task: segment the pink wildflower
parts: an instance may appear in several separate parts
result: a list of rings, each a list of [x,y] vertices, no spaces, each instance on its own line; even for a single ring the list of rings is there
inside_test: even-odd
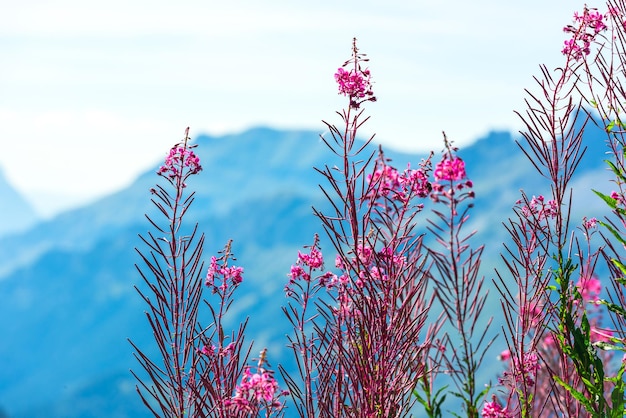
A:
[[[537,222],[548,218],[552,219],[555,218],[558,213],[558,203],[554,200],[550,200],[546,202],[544,196],[540,195],[536,197],[534,195],[529,203],[521,208],[523,214],[526,218],[535,219]],[[523,200],[519,200],[515,203],[521,204]]]
[[[581,278],[576,285],[578,290],[581,295],[584,302],[588,302],[597,303],[602,289],[601,285],[600,280],[595,277],[589,278]]]
[[[613,331],[607,329],[599,328],[591,325],[590,330],[590,339],[592,343],[602,342],[606,343],[610,343],[614,335]]]
[[[363,265],[368,266],[372,261],[373,253],[374,253],[371,247],[367,245],[362,245],[358,247],[357,248],[357,257],[359,261]],[[353,259],[353,262],[356,263],[357,259]]]
[[[461,180],[466,178],[465,165],[464,161],[458,157],[444,157],[444,159],[437,164],[435,168],[434,175],[436,180],[457,181]]]
[[[198,350],[201,354],[209,356],[214,354],[216,349],[217,348],[213,345],[212,345],[209,347],[205,346]]]
[[[491,402],[485,402],[483,409],[481,413],[483,418],[512,418],[512,414],[508,411],[506,407],[502,407],[495,399]]]
[[[367,176],[367,180],[370,185],[371,189],[368,190],[368,198],[372,199],[376,199],[380,197],[386,197],[391,193],[397,193],[400,188],[400,183],[398,171],[393,166],[384,165],[382,168],[378,168],[374,173]]]
[[[586,229],[593,229],[597,227],[597,218],[593,217],[588,219],[585,217],[583,217],[583,224]]]
[[[364,98],[370,89],[370,71],[367,69],[361,72],[356,72],[353,70],[347,71],[342,68],[339,68],[335,74],[335,79],[338,83],[339,93],[351,97]]]
[[[399,184],[408,192],[412,192],[418,197],[422,198],[427,197],[433,187],[429,182],[427,173],[423,169],[413,170],[408,166],[403,175],[399,177]]]
[[[209,287],[210,287],[214,286],[215,276],[219,271],[219,267],[217,263],[217,258],[214,256],[212,256],[205,280],[205,285]]]
[[[622,194],[617,192],[613,191],[610,196],[610,197],[616,201],[615,204],[618,205],[626,206],[626,200]]]
[[[241,283],[243,279],[242,275],[244,270],[242,267],[234,266],[230,266],[232,267],[225,267],[223,271],[224,273],[224,278],[226,279],[230,279],[233,285],[237,285]]]
[[[311,268],[319,268],[323,266],[323,257],[321,251],[314,247],[312,247],[309,254],[303,254],[298,251],[298,257],[301,262],[307,266]]]
[[[310,275],[305,272],[303,268],[299,265],[292,265],[291,267],[290,274],[289,272],[288,276],[290,279],[290,283],[293,283],[299,279],[302,278],[306,281],[310,281]]]
[[[528,352],[530,353],[525,353],[521,362],[518,362],[516,358],[513,359],[513,364],[512,366],[514,378],[517,383],[520,384],[524,383],[529,386],[533,386],[535,377],[540,368],[539,363],[539,358],[535,352]]]
[[[277,393],[279,388],[277,382],[274,378],[272,372],[266,370],[262,367],[264,360],[265,351],[263,351],[256,373],[252,373],[249,366],[245,366],[243,376],[239,385],[236,386],[234,396],[224,402],[225,406],[238,412],[250,413],[254,411],[254,407],[258,408],[259,403],[272,406],[272,408],[281,409],[281,404],[278,400],[279,396],[285,395],[289,392],[284,391]]]
[[[223,281],[219,288],[224,291],[228,288],[228,279],[235,287],[243,281],[243,273],[244,269],[242,267],[234,266],[226,266],[218,264],[218,260],[214,255],[211,259],[205,280],[205,285],[209,287],[213,287],[216,292],[215,286],[216,276],[222,276]]]
[[[337,254],[335,258],[335,267],[339,269],[345,269],[345,266],[343,260],[339,254]]]
[[[171,179],[183,175],[181,171],[183,167],[189,168],[189,174],[196,174],[202,170],[199,159],[194,152],[185,146],[178,145],[171,148],[163,166],[157,171],[158,175],[166,176]]]
[[[570,56],[575,60],[579,61],[590,54],[590,47],[596,36],[607,29],[605,18],[614,13],[611,9],[605,16],[594,9],[585,8],[582,14],[574,12],[574,25],[569,25],[563,28],[564,32],[572,34],[572,38],[564,41],[564,47],[561,52],[565,55]]]

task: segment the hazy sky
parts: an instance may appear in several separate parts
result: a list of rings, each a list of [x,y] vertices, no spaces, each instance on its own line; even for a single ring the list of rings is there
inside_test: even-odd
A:
[[[350,55],[351,40],[356,35],[361,51],[368,54],[378,102],[367,106],[371,118],[367,131],[377,133],[378,140],[391,147],[417,151],[440,148],[442,129],[461,146],[492,129],[520,129],[513,110],[522,108],[524,88],[530,86],[541,62],[553,68],[562,63],[563,27],[583,4],[569,0],[475,0],[297,1],[293,0],[237,1],[187,0],[176,2],[170,0],[44,1],[4,1],[0,19],[0,165],[11,182],[46,213],[93,198],[127,185],[138,173],[157,163],[190,125],[192,134],[235,132],[259,124],[282,128],[309,128],[322,131],[321,119],[333,120],[334,112],[345,104],[337,92],[332,74]]]

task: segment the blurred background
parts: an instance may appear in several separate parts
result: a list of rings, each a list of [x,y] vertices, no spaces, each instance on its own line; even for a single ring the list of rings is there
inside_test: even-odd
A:
[[[505,235],[502,226],[522,188],[535,195],[548,190],[514,143],[521,125],[512,111],[523,109],[523,88],[532,87],[541,62],[555,68],[562,62],[563,26],[569,23],[574,9],[584,6],[566,1],[509,3],[493,1],[383,2],[197,1],[111,1],[105,3],[29,0],[4,4],[0,20],[0,310],[0,417],[148,417],[135,391],[129,368],[137,369],[127,337],[151,351],[151,332],[142,313],[146,307],[133,288],[141,280],[133,264],[140,262],[133,248],[142,246],[137,236],[150,230],[143,213],[155,214],[148,191],[159,180],[154,171],[188,125],[205,170],[189,185],[199,193],[189,217],[207,233],[206,258],[220,250],[229,238],[234,238],[233,250],[247,271],[231,324],[250,314],[250,337],[258,350],[268,346],[270,363],[290,365],[283,335],[289,331],[280,312],[286,275],[298,252],[322,228],[310,209],[327,205],[316,184],[323,180],[313,169],[337,161],[318,138],[324,131],[323,119],[334,123],[346,99],[338,95],[332,74],[350,57],[352,37],[369,57],[378,102],[366,105],[372,118],[361,132],[383,145],[399,169],[442,148],[442,129],[460,147],[477,192],[476,208],[468,229],[479,228],[476,243],[486,243],[484,272],[490,282]],[[586,191],[608,179],[601,162],[604,151],[599,132],[589,132],[589,151],[574,183],[587,211],[574,216],[596,216],[604,207]],[[501,366],[495,361],[485,373],[485,382],[494,379]]]
[[[485,0],[464,3],[456,0],[428,1],[341,1],[296,2],[285,0],[223,2],[192,0],[180,2],[138,0],[97,2],[73,0],[27,0],[3,4],[0,20],[0,152],[0,164],[10,182],[24,194],[43,217],[122,188],[161,158],[162,153],[190,126],[192,133],[226,134],[259,125],[293,129],[321,129],[320,120],[330,118],[344,103],[336,93],[333,72],[350,57],[352,38],[357,36],[360,49],[369,56],[378,103],[372,109],[377,119],[365,131],[376,134],[380,142],[404,151],[426,151],[440,146],[442,129],[459,144],[467,144],[492,129],[518,129],[519,124],[512,110],[522,106],[522,89],[528,87],[541,62],[551,68],[560,65],[564,26],[570,23],[574,11],[584,6],[567,0],[512,2]]]

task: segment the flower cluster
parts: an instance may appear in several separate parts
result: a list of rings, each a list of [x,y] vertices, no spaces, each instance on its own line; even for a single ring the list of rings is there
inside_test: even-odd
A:
[[[484,406],[481,412],[483,418],[512,418],[513,416],[507,409],[506,407],[502,407],[495,398],[490,402],[485,402]]]
[[[353,70],[347,71],[342,68],[338,68],[338,69],[334,76],[337,83],[338,83],[339,93],[352,98],[362,99],[369,96],[373,96],[372,88],[370,79],[371,75],[369,69],[366,69],[362,71],[357,71]]]
[[[380,158],[378,159],[374,173],[367,176],[367,181],[369,185],[368,189],[364,198],[375,201],[379,199],[391,199],[406,204],[413,197],[424,198],[428,196],[432,189],[432,186],[428,176],[430,160],[424,161],[419,169],[412,169],[408,164],[405,171],[401,173],[395,168],[387,164]],[[418,205],[419,209],[424,205]]]
[[[554,200],[550,200],[546,202],[544,196],[540,195],[537,197],[533,196],[528,204],[522,206],[521,210],[524,217],[538,221],[541,221],[545,219],[551,219],[555,218],[559,210],[557,202]],[[515,202],[518,206],[522,204],[522,199]]]
[[[537,375],[541,368],[539,364],[539,355],[534,351],[524,353],[521,359],[514,355],[512,355],[510,351],[506,350],[500,354],[499,358],[503,361],[509,361],[509,369],[503,372],[498,381],[499,385],[506,387],[513,390],[520,387],[534,387]]]
[[[524,383],[529,386],[533,386],[535,382],[535,377],[540,368],[539,363],[539,358],[536,352],[528,352],[523,355],[522,360],[518,362],[516,357],[513,360],[513,366],[514,378],[518,384]]]
[[[583,217],[583,226],[587,231],[596,228],[598,223],[597,218],[593,217],[588,219],[585,217]]]
[[[213,356],[217,354],[220,357],[229,357],[234,353],[236,348],[235,344],[231,342],[223,348],[217,348],[214,344],[210,344],[210,346],[205,345],[198,349],[199,353],[206,356]]]
[[[316,271],[320,273],[317,277],[317,285],[325,287],[328,292],[336,292],[334,297],[339,306],[335,308],[335,313],[345,316],[353,316],[358,313],[353,312],[351,295],[353,295],[357,288],[361,289],[366,285],[366,281],[379,283],[388,282],[390,275],[403,269],[407,263],[406,257],[395,252],[391,245],[383,247],[379,252],[367,244],[359,245],[351,258],[344,261],[337,253],[335,260],[335,267],[340,270],[342,274],[336,274],[330,271],[323,272],[324,262],[322,254],[318,247],[316,242],[307,253],[298,252],[298,258],[295,264],[291,266],[290,271],[287,275],[289,279],[289,283],[285,287],[286,296],[294,296],[294,284],[298,281],[310,282],[313,275]],[[354,273],[354,279],[351,278],[351,273]]]
[[[594,277],[588,278],[581,278],[576,286],[584,302],[589,303],[597,304],[599,300],[599,294],[601,293],[602,287],[600,282],[598,278]]]
[[[185,144],[183,145],[177,145],[171,148],[163,166],[161,166],[157,172],[157,175],[166,176],[172,179],[183,176],[182,170],[186,166],[189,170],[189,174],[196,174],[202,170],[199,159],[193,151]]]
[[[309,254],[303,254],[300,252],[298,252],[298,258],[301,262],[307,266],[315,269],[323,267],[324,259],[323,261],[323,256],[321,252],[317,247],[312,247]]]
[[[265,356],[266,350],[262,350],[256,373],[252,373],[250,366],[246,366],[240,383],[235,389],[235,395],[229,399],[224,401],[224,407],[232,409],[240,413],[254,413],[260,410],[259,404],[264,404],[266,409],[275,411],[282,409],[283,405],[279,399],[280,396],[288,395],[288,391],[279,391],[279,386],[274,377],[272,372],[264,368]]]
[[[236,266],[220,265],[216,257],[212,256],[205,280],[205,285],[212,288],[215,294],[219,288],[223,293],[229,286],[229,281],[235,287],[243,281],[243,274],[244,268]],[[222,276],[222,281],[218,287],[216,284],[216,276]]]
[[[615,200],[615,205],[618,206],[626,206],[626,200],[622,194],[615,191],[612,191],[612,193],[610,195],[611,198]]]
[[[349,107],[357,110],[364,101],[377,101],[372,89],[371,74],[369,68],[362,69],[360,64],[367,60],[364,54],[359,54],[356,45],[356,38],[353,41],[353,57],[349,60],[341,67],[337,71],[334,76],[335,80],[338,84],[339,94],[349,97],[350,101]],[[346,70],[345,68],[351,65],[353,68]]]
[[[314,245],[310,247],[309,253],[298,252],[298,258],[295,264],[291,266],[290,272],[288,275],[289,279],[289,283],[284,290],[289,294],[292,292],[291,286],[298,280],[302,279],[306,282],[310,282],[312,273],[317,270],[321,271],[324,266],[323,254],[317,245],[317,237]],[[325,282],[334,275],[330,272],[327,272],[318,277],[322,286]]]
[[[582,14],[575,12],[574,17],[574,24],[564,27],[563,30],[566,33],[571,33],[572,37],[564,42],[564,47],[562,50],[563,55],[572,56],[577,61],[581,60],[590,54],[590,47],[591,43],[598,34],[606,30],[607,26],[605,20],[608,14],[603,15],[595,9],[589,9],[585,7]]]
[[[465,164],[463,160],[457,156],[445,156],[436,166],[434,172],[434,176],[437,181],[458,181],[462,180],[466,178]]]
[[[235,397],[231,398],[230,403],[240,407],[244,405],[244,409],[249,407],[249,401],[254,398],[258,401],[264,400],[270,402],[274,398],[278,385],[272,374],[269,373],[262,368],[258,368],[257,373],[252,373],[249,366],[245,366],[244,373],[241,382],[236,388],[236,392]]]
[[[474,198],[473,186],[473,182],[467,178],[465,167],[465,162],[459,157],[455,155],[451,151],[443,155],[442,160],[437,163],[435,167],[434,174],[435,181],[432,185],[432,189],[431,198],[434,202],[438,202],[442,196],[447,199],[453,199],[457,191],[466,189],[470,189],[467,193],[462,195],[469,198]]]

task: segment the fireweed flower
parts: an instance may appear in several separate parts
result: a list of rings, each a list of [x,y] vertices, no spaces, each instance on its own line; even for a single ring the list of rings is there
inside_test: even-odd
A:
[[[554,200],[550,200],[546,202],[544,196],[540,195],[536,198],[534,195],[528,204],[521,207],[522,213],[524,217],[541,221],[545,219],[554,219],[558,212],[558,203]],[[519,199],[515,204],[521,205],[523,201]]]
[[[375,173],[367,175],[367,181],[369,186],[364,198],[369,200],[376,201],[379,199],[391,199],[406,204],[413,197],[424,198],[428,196],[432,188],[428,175],[430,161],[423,162],[423,166],[418,169],[411,169],[410,164],[408,164],[404,172],[400,172],[395,168],[379,160],[376,165]],[[417,205],[419,210],[423,205]]]
[[[431,200],[436,203],[442,199],[452,201],[454,200],[453,209],[454,215],[457,215],[456,208],[459,203],[466,199],[473,199],[475,196],[473,189],[473,182],[467,178],[464,161],[459,157],[455,155],[456,148],[452,148],[451,144],[447,140],[444,132],[444,138],[448,150],[436,165],[433,173],[435,181],[432,185],[432,190],[430,194]],[[468,191],[458,194],[465,189]]]
[[[267,373],[262,367],[258,369],[257,373],[251,373],[249,365],[245,370],[240,385],[237,386],[235,398],[247,399],[252,397],[258,401],[263,400],[270,402],[272,400],[277,389],[278,385],[276,381],[271,374]]]
[[[289,273],[288,276],[290,279],[290,283],[292,284],[296,281],[302,278],[306,281],[310,281],[310,275],[304,271],[304,269],[299,265],[292,265]]]
[[[410,191],[418,197],[423,198],[428,196],[432,188],[432,186],[428,178],[428,173],[426,169],[422,168],[415,170],[410,169],[410,164],[403,174],[399,179],[399,183],[406,191]]]
[[[611,198],[615,200],[615,204],[621,206],[626,206],[626,200],[622,194],[615,191],[612,191],[612,193],[610,195]]]
[[[288,391],[280,391],[279,386],[273,375],[273,372],[265,369],[265,354],[266,350],[262,350],[256,373],[252,373],[250,366],[246,366],[240,383],[235,389],[235,395],[229,399],[224,401],[224,407],[240,413],[253,413],[259,410],[261,405],[267,409],[268,413],[272,410],[280,410],[283,406],[279,398],[288,394]]]
[[[350,108],[359,109],[361,103],[365,101],[377,101],[372,90],[371,79],[371,75],[369,69],[362,70],[359,68],[347,71],[343,68],[339,68],[335,74],[335,79],[338,85],[339,94],[350,97]]]
[[[314,247],[313,246],[309,254],[303,254],[300,252],[298,252],[298,257],[301,262],[307,266],[315,269],[323,267],[323,257],[321,251]]]
[[[313,275],[316,271],[321,273],[324,267],[324,259],[321,251],[318,246],[318,239],[316,235],[314,246],[309,247],[309,253],[298,252],[298,256],[295,264],[291,266],[290,271],[287,275],[289,278],[289,282],[285,287],[285,292],[288,297],[294,294],[293,286],[297,281],[302,280],[305,282],[310,282]],[[317,276],[320,286],[330,288],[334,286],[337,280],[336,275],[329,271],[327,271]],[[338,258],[334,261],[337,265]]]
[[[384,247],[379,253],[381,259],[386,260],[392,265],[400,270],[406,265],[406,257],[394,253],[393,248],[389,247]]]
[[[192,150],[185,146],[177,145],[170,149],[170,151],[166,158],[164,165],[159,168],[157,175],[166,176],[171,179],[183,175],[180,171],[182,167],[188,167],[190,174],[196,174],[202,170],[199,159]]]
[[[539,359],[536,352],[527,352],[529,353],[524,353],[522,361],[520,363],[517,358],[513,358],[512,367],[513,377],[517,384],[522,384],[524,383],[529,386],[533,386],[535,382],[535,377],[540,368],[539,363]]]
[[[532,351],[533,352],[525,352],[521,360],[509,352],[503,353],[505,357],[509,355],[510,361],[510,369],[502,373],[498,380],[499,384],[502,386],[510,388],[517,388],[523,385],[524,386],[531,387],[535,385],[535,379],[540,368],[539,362],[539,358],[536,352]]]
[[[343,68],[339,68],[335,74],[335,79],[338,84],[339,94],[346,96],[361,98],[367,97],[365,95],[371,94],[370,73],[369,68],[362,71],[357,71],[353,70],[347,71]]]
[[[369,190],[367,198],[374,199],[381,197],[385,197],[390,194],[397,193],[400,188],[399,173],[394,167],[385,164],[382,168],[377,168],[375,172],[367,176],[368,183],[377,186],[375,190]]]
[[[205,286],[213,288],[214,294],[218,289],[224,291],[229,287],[229,282],[234,286],[239,285],[243,280],[243,276],[244,268],[236,266],[219,265],[217,257],[212,256],[205,280]],[[217,276],[221,276],[222,282],[219,287],[215,284]]]
[[[458,181],[462,180],[466,178],[465,163],[461,158],[455,156],[453,157],[445,156],[436,166],[434,172],[434,176],[437,181]]]
[[[585,217],[583,217],[583,225],[586,230],[595,229],[597,226],[597,218],[593,217],[588,219]]]
[[[502,407],[494,398],[492,402],[485,402],[483,409],[481,412],[483,418],[512,418],[513,416],[507,409],[506,407]]]
[[[353,58],[349,60],[341,67],[337,71],[334,76],[335,80],[338,85],[339,94],[349,97],[350,101],[350,108],[354,109],[358,109],[363,102],[368,101],[376,101],[372,88],[371,76],[370,69],[361,69],[361,62],[367,61],[363,55],[359,54],[356,45],[356,37],[353,41]]]
[[[595,277],[588,278],[581,278],[576,285],[577,288],[584,302],[597,304],[599,300],[599,296],[601,292],[602,288],[600,280]]]
[[[511,358],[511,354],[509,349],[504,349],[498,356],[498,360],[503,361],[507,361]]]
[[[607,29],[605,19],[613,13],[609,12],[605,15],[600,14],[596,9],[589,9],[585,7],[582,14],[575,12],[573,25],[569,25],[563,28],[564,33],[571,33],[572,37],[564,41],[564,47],[561,52],[565,55],[570,56],[576,61],[580,61],[590,54],[590,47],[596,36]]]

